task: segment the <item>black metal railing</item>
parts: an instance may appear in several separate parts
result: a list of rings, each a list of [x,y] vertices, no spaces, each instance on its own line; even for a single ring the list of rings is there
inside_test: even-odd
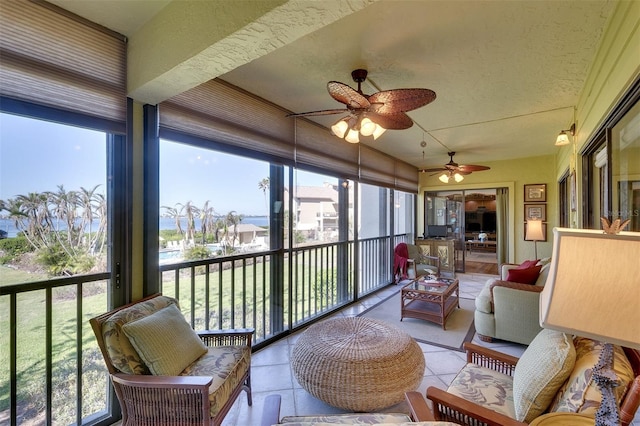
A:
[[[389,284],[392,278],[393,246],[407,239],[405,235],[364,239],[356,242],[339,242],[298,247],[283,251],[268,251],[160,265],[160,289],[163,294],[179,299],[181,310],[195,329],[217,329],[253,327],[256,331],[254,346],[263,346],[271,340],[317,320]],[[96,420],[108,412],[110,398],[107,371],[88,320],[109,310],[108,292],[111,273],[102,273],[0,287],[0,355],[9,361],[0,363],[0,420],[9,417],[12,424],[31,422],[45,423],[81,424]],[[280,276],[282,283],[274,284]]]
[[[108,310],[107,290],[111,275],[107,272],[0,287],[0,350],[3,360],[0,364],[0,418],[9,418],[11,425],[22,424],[79,424],[106,414],[109,400],[107,371],[88,320],[92,317]]]

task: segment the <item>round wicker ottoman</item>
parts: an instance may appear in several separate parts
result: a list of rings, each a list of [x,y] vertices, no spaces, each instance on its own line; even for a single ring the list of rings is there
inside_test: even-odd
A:
[[[415,390],[421,382],[425,367],[424,356],[419,346],[408,334],[385,322],[361,317],[346,317],[327,320],[310,326],[300,337],[294,347],[292,354],[292,366],[294,375],[302,387],[315,397],[335,407],[351,411],[362,412],[379,410],[403,401],[405,392]]]

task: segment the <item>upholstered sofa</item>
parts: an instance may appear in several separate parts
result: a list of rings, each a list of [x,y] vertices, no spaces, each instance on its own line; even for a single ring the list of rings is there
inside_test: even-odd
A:
[[[468,425],[524,426],[543,416],[556,416],[562,413],[583,416],[593,419],[603,398],[594,379],[594,367],[598,362],[604,344],[590,339],[568,335],[557,331],[542,329],[519,358],[466,342],[467,363],[458,373],[446,390],[431,387],[427,388],[427,398],[431,400],[435,420],[455,421]],[[627,426],[632,422],[640,402],[640,354],[638,350],[614,346],[613,368],[619,384],[614,390],[621,426]]]
[[[534,284],[526,284],[507,280],[512,269],[516,269],[520,265],[508,264],[501,265],[501,279],[490,278],[475,300],[474,324],[479,338],[484,341],[490,341],[494,338],[528,345],[541,330],[539,323],[539,301],[540,293],[544,287],[549,270],[549,259],[543,259],[536,264],[541,267]]]

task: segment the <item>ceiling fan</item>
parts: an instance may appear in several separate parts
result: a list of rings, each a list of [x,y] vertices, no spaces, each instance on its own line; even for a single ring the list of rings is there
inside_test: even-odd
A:
[[[489,170],[490,167],[478,165],[460,165],[453,160],[454,152],[449,152],[447,153],[450,157],[450,161],[442,167],[437,168],[421,169],[420,171],[424,173],[427,172],[437,172],[432,175],[434,175],[444,171],[438,179],[444,183],[448,183],[452,177],[456,182],[460,182],[464,179],[464,175],[470,174],[473,172]]]
[[[436,97],[435,91],[427,89],[398,89],[382,91],[369,95],[364,94],[361,89],[361,83],[365,81],[368,73],[366,69],[355,69],[351,74],[353,79],[358,85],[357,91],[344,83],[331,80],[327,85],[328,92],[335,100],[346,105],[346,108],[325,110],[288,114],[289,117],[330,115],[345,113],[349,114],[332,126],[332,130],[335,135],[352,143],[359,143],[358,133],[364,136],[373,136],[375,140],[388,129],[399,130],[410,128],[413,124],[413,120],[405,113],[423,106],[433,101]]]

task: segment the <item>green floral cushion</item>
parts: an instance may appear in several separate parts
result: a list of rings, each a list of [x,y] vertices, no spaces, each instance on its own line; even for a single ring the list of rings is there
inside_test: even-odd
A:
[[[543,329],[534,339],[519,359],[514,371],[513,380],[513,396],[516,419],[528,423],[540,415],[548,408],[559,389],[571,373],[575,363],[576,353],[572,338],[558,331]]]
[[[185,376],[212,376],[213,380],[209,390],[209,398],[211,405],[210,412],[212,416],[216,415],[222,407],[229,399],[233,391],[242,380],[244,373],[248,371],[250,366],[251,349],[247,346],[240,347],[236,346],[207,347],[207,353],[186,368],[180,375]]]
[[[512,377],[504,374],[469,362],[457,375],[448,388],[447,392],[486,408],[507,416],[511,418],[515,418],[515,414],[513,400],[513,381]]]
[[[207,348],[199,337],[186,320],[176,305],[172,304],[150,315],[125,324],[121,327],[132,344],[153,375],[174,376],[179,374],[188,366],[207,352]]]
[[[600,353],[604,345],[603,343],[580,337],[574,337],[574,344],[576,351],[576,360],[574,368],[569,378],[558,392],[551,406],[550,411],[579,413],[587,415],[594,416],[601,402],[601,393],[592,379],[593,369],[599,359]],[[614,369],[621,385],[615,388],[616,396],[619,404],[634,378],[632,366],[621,347],[614,345]]]
[[[158,296],[143,302],[138,303],[128,308],[123,309],[117,312],[104,322],[102,326],[102,332],[107,352],[113,365],[121,372],[127,374],[150,374],[149,370],[131,344],[129,340],[122,330],[122,326],[127,323],[147,316],[171,304],[178,306],[177,300],[166,296]]]

